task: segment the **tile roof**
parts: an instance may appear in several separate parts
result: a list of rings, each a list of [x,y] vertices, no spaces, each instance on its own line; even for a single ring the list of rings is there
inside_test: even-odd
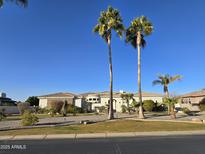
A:
[[[80,94],[81,96],[86,97],[90,95],[93,96],[99,95],[101,97],[109,97],[109,91],[105,91],[103,92],[91,92]],[[142,91],[142,96],[145,97],[163,97],[163,95],[158,93],[143,92]],[[121,97],[121,94],[123,93],[119,92],[113,92],[113,97]],[[138,97],[138,95],[136,94],[133,96]]]
[[[182,95],[181,96],[182,98],[191,97],[203,97],[204,96],[205,98],[205,89],[198,91],[196,91]]]
[[[46,97],[73,97],[78,96],[72,93],[70,93],[64,92],[66,93],[60,92],[59,93],[55,93],[46,95],[39,96],[39,98]]]

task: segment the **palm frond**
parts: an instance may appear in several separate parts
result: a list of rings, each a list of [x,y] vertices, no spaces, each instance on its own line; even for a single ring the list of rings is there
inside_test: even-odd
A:
[[[100,13],[100,17],[98,18],[98,22],[96,26],[94,27],[93,32],[98,32],[101,37],[106,41],[109,40],[106,38],[111,37],[111,34],[112,30],[116,32],[119,37],[122,38],[123,34],[123,33],[125,29],[123,25],[122,17],[121,17],[119,12],[118,10],[113,8],[110,6],[107,7],[109,8],[105,11],[103,11]]]
[[[170,82],[173,82],[177,80],[181,80],[182,76],[180,75],[177,75],[170,77]]]
[[[162,85],[162,81],[160,80],[154,80],[152,83],[152,85]]]
[[[2,1],[4,0],[0,0],[0,9],[2,7],[4,2]]]
[[[137,44],[136,43],[138,33],[139,31],[141,35],[141,39],[140,43],[141,42],[140,46],[144,48],[146,45],[146,40],[145,42],[144,36],[150,35],[152,33],[153,29],[153,27],[151,23],[145,16],[140,16],[142,17],[135,18],[131,23],[129,27],[126,31],[126,43],[130,43],[134,48],[137,48]]]
[[[14,2],[18,5],[23,7],[27,7],[28,5],[28,0],[9,0],[7,1]],[[1,8],[4,4],[4,1],[6,0],[0,0],[0,6]]]

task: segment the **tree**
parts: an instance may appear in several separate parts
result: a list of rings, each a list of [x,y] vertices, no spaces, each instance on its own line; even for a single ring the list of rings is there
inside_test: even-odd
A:
[[[39,106],[39,100],[36,96],[33,96],[29,97],[26,101],[26,102],[30,103],[31,106]]]
[[[141,17],[136,18],[132,21],[130,26],[129,27],[126,31],[126,42],[131,44],[136,50],[137,47],[138,51],[138,94],[140,106],[139,107],[139,118],[143,119],[144,117],[143,109],[142,104],[142,100],[141,83],[141,47],[144,48],[146,44],[146,41],[144,40],[144,36],[147,36],[151,34],[153,30],[153,28],[152,24],[145,16],[141,16]]]
[[[110,92],[109,96],[110,100],[109,107],[109,112],[108,119],[112,119],[114,118],[113,107],[113,78],[112,59],[112,54],[111,45],[112,31],[115,31],[120,38],[122,37],[124,29],[125,29],[122,23],[123,22],[119,12],[118,10],[113,8],[110,5],[107,10],[108,11],[102,11],[99,18],[98,17],[98,22],[96,26],[94,27],[93,32],[97,33],[104,39],[108,46],[109,64],[110,83],[109,86]]]
[[[163,90],[165,94],[165,98],[169,98],[169,94],[168,85],[173,82],[177,80],[179,80],[183,77],[179,75],[170,76],[169,74],[165,74],[167,75],[158,75],[158,79],[153,81],[152,84],[155,85],[161,85],[163,86]],[[170,106],[168,103],[168,114],[170,114]]]
[[[133,100],[133,98],[134,94],[130,93],[122,93],[121,96],[122,99],[126,101],[128,113],[130,114],[130,110],[129,101],[132,100]]]
[[[164,103],[168,104],[169,108],[170,106],[171,117],[172,119],[176,119],[176,114],[174,110],[175,106],[175,104],[179,103],[178,102],[178,98],[174,97],[167,97],[165,98],[164,99]]]
[[[25,7],[28,5],[28,0],[6,0],[8,1],[15,2],[17,5]],[[4,4],[5,0],[0,0],[0,9]]]

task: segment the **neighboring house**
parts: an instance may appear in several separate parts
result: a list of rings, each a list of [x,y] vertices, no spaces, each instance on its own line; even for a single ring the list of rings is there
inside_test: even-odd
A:
[[[39,99],[39,106],[42,108],[47,107],[50,102],[55,101],[67,101],[68,104],[74,104],[74,102],[77,97],[75,94],[71,93],[56,93],[52,94],[44,95],[38,97]]]
[[[97,109],[103,106],[108,106],[109,100],[109,92],[88,92],[90,93],[85,93],[78,95],[70,93],[59,93],[41,96],[37,97],[39,98],[39,106],[43,108],[46,107],[47,107],[49,101],[58,100],[64,101],[67,100],[69,104],[73,104],[74,105],[82,108],[86,108],[89,112],[90,110],[94,111],[99,110]],[[122,92],[113,92],[113,109],[118,112],[121,112],[121,107],[122,105],[126,105],[125,101],[121,98],[121,94],[124,92],[120,91]],[[160,94],[143,92],[142,95],[142,99],[145,100],[152,100],[159,103],[163,103],[162,102],[163,95]],[[138,101],[138,96],[137,94],[133,96],[135,100]]]
[[[182,108],[187,107],[189,110],[194,111],[200,111],[199,106],[200,101],[204,98],[205,98],[205,89],[202,90],[193,92],[182,95],[179,97],[181,98],[180,105]]]
[[[5,114],[18,114],[19,112],[19,111],[16,105],[16,101],[15,101],[10,98],[6,97],[6,93],[0,93],[0,111],[4,111]]]
[[[11,98],[7,98],[6,96],[6,93],[0,93],[0,106],[16,106],[15,102],[17,101],[13,101]]]

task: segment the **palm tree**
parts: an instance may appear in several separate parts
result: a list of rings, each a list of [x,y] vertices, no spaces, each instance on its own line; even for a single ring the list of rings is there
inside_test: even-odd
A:
[[[181,75],[177,75],[171,76],[168,74],[164,75],[158,75],[158,79],[153,81],[152,84],[155,85],[161,85],[163,86],[163,90],[165,94],[165,98],[169,98],[169,94],[168,85],[173,82],[177,80],[179,80],[183,77]],[[168,114],[170,114],[170,105],[168,105]]]
[[[14,2],[18,5],[25,7],[28,5],[28,0],[8,0],[8,1]],[[5,0],[0,0],[0,9],[4,4]]]
[[[129,101],[132,100],[133,100],[133,98],[134,94],[130,93],[123,93],[120,95],[122,99],[126,101],[128,112],[130,115],[130,110]]]
[[[98,17],[98,22],[96,26],[94,27],[93,32],[97,33],[104,39],[108,46],[108,49],[109,53],[108,52],[109,58],[109,64],[110,82],[110,86],[109,84],[110,91],[109,98],[110,96],[109,107],[109,112],[108,119],[112,119],[114,118],[113,107],[113,79],[112,60],[112,56],[111,45],[111,41],[112,31],[114,30],[120,38],[122,37],[124,29],[125,29],[122,23],[122,19],[118,10],[113,8],[110,5],[107,10],[108,11],[102,11],[99,18]]]
[[[130,26],[129,27],[126,31],[126,42],[131,44],[136,50],[137,47],[138,51],[138,94],[140,106],[139,107],[139,118],[143,119],[144,117],[145,119],[142,106],[142,100],[141,83],[141,47],[145,48],[146,42],[144,39],[144,36],[147,36],[151,34],[153,30],[153,28],[152,24],[145,16],[141,16],[141,17],[136,18],[132,21]]]

